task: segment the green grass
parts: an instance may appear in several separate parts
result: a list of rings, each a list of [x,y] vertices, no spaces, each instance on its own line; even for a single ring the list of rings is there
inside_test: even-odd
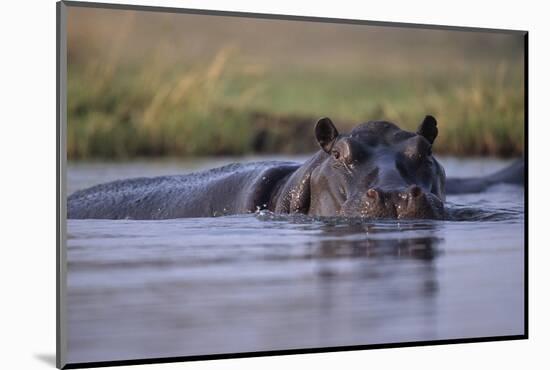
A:
[[[69,121],[68,130],[68,158],[129,158],[137,156],[189,156],[231,154],[236,155],[254,152],[298,152],[314,150],[313,125],[318,117],[330,115],[344,133],[358,123],[373,119],[387,119],[406,129],[414,130],[425,114],[433,114],[439,121],[440,134],[437,140],[436,152],[460,155],[517,155],[523,152],[523,136],[524,98],[520,78],[503,67],[494,71],[478,71],[472,75],[433,74],[374,76],[359,71],[328,75],[315,71],[284,71],[264,72],[261,76],[248,74],[227,62],[227,52],[222,51],[206,66],[176,67],[156,66],[154,71],[138,65],[119,69],[108,69],[99,65],[69,71],[68,96]]]
[[[360,43],[375,51],[377,57],[364,58],[360,48],[342,46],[343,53],[351,49],[355,54],[340,58],[336,52],[328,59],[301,48],[321,37],[311,32],[305,44],[287,45],[284,56],[269,48],[260,50],[250,32],[241,32],[239,37],[253,45],[244,50],[224,45],[222,36],[217,35],[216,43],[209,39],[209,52],[193,55],[162,43],[171,27],[192,27],[188,23],[162,18],[157,23],[147,17],[147,35],[139,35],[139,18],[128,17],[124,23],[117,18],[95,18],[83,13],[81,18],[73,18],[69,40],[68,100],[68,159],[122,159],[157,156],[237,155],[255,153],[302,153],[317,149],[312,128],[319,117],[330,116],[343,133],[359,123],[371,120],[391,120],[407,130],[414,130],[427,113],[438,118],[439,134],[433,151],[439,154],[516,156],[523,153],[524,118],[523,66],[518,47],[509,53],[506,45],[487,46],[469,34],[454,36],[460,43],[451,44],[440,37],[434,39],[433,57],[425,55],[431,48],[400,43],[398,51],[376,33]],[[185,41],[188,33],[181,30],[171,36]],[[296,37],[282,33],[273,35],[274,40]],[[207,30],[214,30],[221,22],[216,19]],[[364,36],[344,30],[341,35]],[[98,27],[99,19],[109,25]],[[100,36],[101,29],[113,31]],[[465,49],[469,54],[460,57]]]

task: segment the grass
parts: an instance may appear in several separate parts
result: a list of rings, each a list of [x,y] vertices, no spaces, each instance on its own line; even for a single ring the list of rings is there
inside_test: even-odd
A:
[[[151,47],[151,53],[129,58],[121,50],[129,33],[128,26],[114,35],[114,41],[96,58],[82,57],[87,52],[78,43],[69,41],[68,102],[68,159],[125,159],[137,157],[227,155],[239,155],[253,153],[302,153],[317,149],[312,133],[316,118],[330,116],[343,133],[358,123],[376,119],[390,120],[412,131],[427,113],[439,119],[439,133],[434,152],[458,155],[484,155],[515,156],[523,153],[524,129],[523,67],[521,59],[498,56],[480,58],[478,62],[465,65],[444,60],[427,66],[394,59],[390,62],[358,63],[342,66],[326,64],[253,62],[236,48],[222,45],[207,57],[170,59],[161,47]]]

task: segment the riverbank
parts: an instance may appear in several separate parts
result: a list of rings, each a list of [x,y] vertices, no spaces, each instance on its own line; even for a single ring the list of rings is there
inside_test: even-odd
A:
[[[129,159],[137,157],[191,157],[209,155],[298,154],[317,149],[312,128],[319,117],[330,116],[342,133],[367,120],[388,120],[413,131],[426,114],[436,116],[440,132],[433,152],[461,156],[469,155],[518,156],[524,152],[524,87],[522,39],[516,35],[418,30],[276,21],[179,15],[73,9],[69,17],[68,122],[67,146],[69,159]]]
[[[524,130],[523,91],[509,80],[519,80],[518,76],[508,75],[504,65],[494,72],[467,78],[456,77],[456,82],[448,82],[438,90],[433,78],[427,81],[418,76],[404,76],[397,85],[395,75],[386,85],[381,77],[376,83],[364,76],[342,76],[336,81],[324,81],[332,90],[319,87],[319,76],[314,72],[304,72],[299,82],[292,73],[281,73],[263,78],[239,75],[236,71],[225,72],[219,55],[209,66],[200,70],[163,71],[156,79],[139,70],[107,71],[100,70],[70,73],[69,88],[68,155],[70,159],[112,158],[119,159],[138,157],[265,154],[269,153],[296,154],[310,152],[317,147],[313,134],[313,126],[320,116],[330,116],[343,133],[361,122],[378,119],[391,120],[405,129],[414,131],[426,113],[434,115],[439,121],[439,134],[434,151],[439,154],[468,155],[517,156],[523,154]]]

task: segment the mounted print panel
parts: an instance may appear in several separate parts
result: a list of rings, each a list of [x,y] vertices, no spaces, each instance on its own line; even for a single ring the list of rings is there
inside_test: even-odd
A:
[[[77,367],[126,364],[527,338],[526,295],[526,81],[527,32],[345,20],[69,2],[58,3],[58,204],[58,367]]]

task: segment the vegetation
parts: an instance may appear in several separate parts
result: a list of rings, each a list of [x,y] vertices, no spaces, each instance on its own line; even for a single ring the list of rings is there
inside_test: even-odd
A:
[[[467,67],[444,59],[424,67],[413,62],[391,58],[373,63],[350,63],[333,66],[323,64],[254,62],[238,49],[220,43],[214,52],[200,58],[168,58],[161,47],[151,47],[150,52],[132,57],[118,51],[128,40],[128,26],[124,34],[105,48],[106,52],[93,59],[85,53],[81,39],[69,39],[68,110],[68,159],[104,158],[113,159],[153,156],[239,155],[253,153],[301,153],[316,150],[312,127],[320,116],[330,116],[344,132],[360,122],[378,119],[390,120],[412,131],[427,113],[438,118],[440,132],[435,149],[437,153],[461,155],[490,155],[511,156],[523,153],[524,120],[523,64],[520,57],[484,56]]]

